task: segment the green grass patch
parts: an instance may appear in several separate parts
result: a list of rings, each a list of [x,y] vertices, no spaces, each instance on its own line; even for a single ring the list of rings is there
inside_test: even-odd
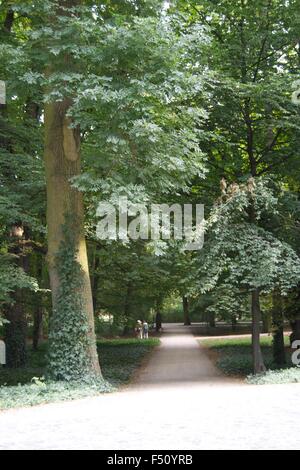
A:
[[[114,386],[119,386],[128,383],[132,375],[140,365],[144,358],[153,348],[159,344],[159,339],[155,338],[150,338],[147,340],[131,339],[126,339],[104,340],[98,342],[98,348],[100,360],[102,367],[103,376]]]
[[[124,339],[102,340],[98,342],[98,350],[104,379],[92,384],[84,384],[60,382],[49,382],[44,380],[46,369],[47,343],[43,343],[37,352],[30,350],[28,352],[28,367],[23,369],[11,369],[0,367],[0,409],[4,409],[16,407],[30,406],[58,401],[70,400],[92,396],[111,391],[129,382],[133,374],[140,365],[145,357],[153,348],[159,344],[159,339],[155,338],[149,338],[148,340],[128,339]]]
[[[27,355],[27,360],[28,366],[25,368],[15,369],[11,369],[4,367],[0,367],[0,387],[4,385],[13,386],[21,384],[21,385],[30,383],[33,377],[41,377],[45,376],[46,364],[47,343],[42,343],[38,351],[34,352],[31,348],[28,348]]]
[[[237,338],[215,339],[201,340],[201,344],[216,352],[216,366],[221,369],[223,373],[229,376],[237,376],[246,377],[251,375],[253,371],[251,344],[251,337],[245,338]],[[273,362],[272,345],[272,336],[265,336],[261,338],[262,350],[266,367],[271,370],[278,370],[278,366]],[[287,359],[286,369],[292,368],[291,355],[287,349],[286,359]],[[285,337],[286,348],[288,349],[289,343],[289,338]]]

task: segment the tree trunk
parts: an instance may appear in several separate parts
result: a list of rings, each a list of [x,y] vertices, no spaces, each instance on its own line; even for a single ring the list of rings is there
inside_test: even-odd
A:
[[[70,179],[81,174],[80,139],[80,129],[72,127],[72,121],[67,115],[72,102],[68,97],[59,102],[53,102],[45,104],[45,158],[47,201],[48,251],[47,257],[52,295],[53,313],[51,320],[49,337],[50,341],[49,366],[50,377],[60,380],[81,380],[89,377],[94,378],[101,377],[101,373],[97,354],[93,304],[84,227],[84,210],[82,194],[72,187]],[[59,0],[58,14],[66,16],[70,15],[68,8],[76,7],[81,3],[77,0]],[[57,65],[58,71],[63,60],[65,73],[75,71],[77,65],[71,56],[57,57]],[[52,63],[48,71],[48,77],[56,68],[56,64]]]
[[[183,305],[184,321],[184,325],[187,326],[191,325],[191,323],[189,313],[189,303],[188,298],[187,296],[183,296],[182,299]]]
[[[79,129],[70,129],[71,121],[66,115],[71,104],[67,99],[62,102],[50,103],[45,106],[45,157],[47,196],[48,253],[48,261],[53,307],[53,322],[59,313],[58,297],[63,295],[63,280],[61,276],[58,255],[62,247],[66,247],[66,257],[69,243],[68,236],[72,236],[73,252],[76,258],[76,262],[80,270],[80,285],[76,291],[81,308],[87,322],[88,328],[86,336],[85,360],[91,375],[100,376],[100,369],[96,347],[96,340],[94,326],[94,315],[85,237],[84,232],[84,211],[82,194],[71,186],[70,179],[79,175],[81,170],[80,159],[80,136]],[[75,341],[70,345],[70,353],[72,356],[72,348],[75,355],[77,345]],[[59,347],[59,337],[54,342],[55,348]],[[63,364],[55,366],[59,370],[64,369]],[[68,281],[76,283],[75,273],[74,278]],[[64,315],[62,314],[60,320],[64,323]],[[65,361],[62,354],[59,361]],[[70,322],[69,318],[65,317],[65,322]],[[59,372],[58,377],[65,375]]]
[[[13,27],[14,19],[14,11],[11,9],[10,8],[7,12],[4,22],[4,29],[7,33],[11,33],[12,27]]]
[[[265,367],[262,353],[260,343],[260,326],[261,314],[259,296],[259,290],[257,289],[252,292],[252,344],[253,364],[253,368],[254,374],[260,374],[266,372],[266,367]]]
[[[211,328],[215,328],[216,326],[215,313],[210,313],[209,316],[209,327]]]
[[[123,335],[125,336],[131,334],[134,328],[133,329],[132,321],[130,317],[130,311],[132,292],[132,285],[130,281],[129,280],[127,287],[124,305],[124,320],[125,324],[123,330]]]
[[[286,364],[285,350],[284,341],[284,328],[282,304],[282,300],[280,292],[275,291],[273,294],[273,307],[272,311],[273,335],[273,358],[275,363],[279,366]]]

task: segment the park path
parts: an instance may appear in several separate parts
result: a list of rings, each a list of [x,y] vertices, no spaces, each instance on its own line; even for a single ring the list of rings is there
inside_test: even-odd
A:
[[[299,384],[262,386],[246,385],[226,379],[219,374],[193,337],[191,329],[173,325],[165,329],[161,345],[154,353],[133,384],[120,392],[87,399],[4,412],[0,414],[0,449],[106,449],[110,450],[151,449],[159,450],[212,449],[300,449],[299,427],[300,419]]]
[[[160,346],[155,350],[145,368],[141,370],[131,388],[142,390],[167,387],[178,388],[185,387],[207,383],[215,384],[220,382],[224,383],[229,381],[218,370],[207,356],[192,333],[192,327],[187,327],[176,324],[167,324],[164,328]]]

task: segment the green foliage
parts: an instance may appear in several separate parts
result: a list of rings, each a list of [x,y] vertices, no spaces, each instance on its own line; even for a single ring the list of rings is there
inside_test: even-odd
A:
[[[224,283],[217,286],[210,294],[209,304],[205,307],[204,311],[209,314],[216,314],[216,320],[221,320],[225,321],[234,322],[239,318],[245,318],[249,313],[249,299],[247,295],[243,291],[238,289],[234,285],[229,286]]]
[[[58,401],[71,400],[86,397],[96,396],[102,393],[113,391],[114,387],[118,387],[128,382],[143,359],[153,348],[159,344],[159,340],[154,338],[150,338],[143,341],[135,339],[101,340],[98,344],[98,349],[102,359],[102,368],[105,379],[86,384],[72,381],[63,381],[55,382],[43,379],[46,370],[47,364],[46,356],[48,347],[48,343],[43,343],[38,352],[28,351],[28,367],[24,369],[11,370],[4,368],[0,368],[0,409],[29,406]]]
[[[41,156],[42,144],[41,126],[39,120],[40,111],[38,101],[39,90],[30,85],[26,86],[22,85],[18,87],[16,83],[26,72],[29,64],[23,49],[25,32],[29,25],[29,18],[21,16],[17,18],[17,12],[24,2],[1,2],[0,9],[0,35],[1,39],[0,52],[1,61],[0,68],[0,79],[6,81],[7,97],[7,106],[1,106],[0,113],[0,310],[8,307],[15,299],[14,292],[22,290],[22,302],[30,312],[27,302],[31,291],[33,299],[41,279],[37,279],[30,266],[25,270],[23,265],[22,260],[30,256],[33,244],[41,249],[45,234],[44,222],[45,200],[43,165]],[[18,246],[18,241],[9,235],[14,224],[20,225],[24,228],[27,245],[22,247]],[[14,19],[18,24],[14,32]],[[0,324],[3,323],[0,311]]]
[[[170,5],[175,15],[179,11],[182,16],[179,22],[181,30],[190,31],[195,27],[205,26],[210,39],[202,50],[201,61],[206,62],[209,75],[206,85],[209,91],[206,107],[209,111],[207,120],[203,122],[203,129],[211,138],[202,141],[201,148],[207,155],[206,165],[210,170],[206,175],[206,182],[195,179],[190,198],[195,197],[205,203],[208,227],[204,249],[193,264],[198,270],[196,276],[193,272],[189,279],[194,303],[204,304],[204,308],[220,317],[230,317],[231,311],[247,314],[247,293],[257,286],[261,292],[269,291],[278,286],[285,292],[287,301],[291,296],[291,287],[299,283],[299,233],[298,229],[299,217],[298,209],[292,209],[291,198],[299,208],[299,110],[292,102],[293,83],[299,72],[298,38],[299,26],[299,8],[298,1],[281,2],[276,0],[247,2],[223,1],[218,2],[174,0]],[[252,201],[244,188],[249,176],[259,179],[264,175],[271,175],[273,182],[258,184],[256,190],[259,194]],[[215,203],[220,196],[219,186],[222,178],[226,178],[228,192],[238,190],[229,200]],[[297,316],[297,305],[290,303],[290,310]],[[254,204],[256,214],[249,215]]]
[[[165,299],[162,305],[161,313],[162,315],[162,320],[164,323],[173,322],[177,322],[182,323],[183,321],[183,312],[182,299],[172,292],[171,295]]]
[[[233,376],[240,376],[245,377],[252,374],[253,368],[251,345],[251,337],[245,338],[212,339],[200,341],[204,346],[217,352],[216,364],[226,375]],[[268,369],[274,370],[279,368],[273,363],[272,344],[272,336],[265,336],[261,338],[261,344],[265,362]],[[285,335],[285,342],[286,348],[289,344],[289,338]],[[286,367],[291,367],[291,360],[289,360]]]
[[[149,245],[143,241],[138,241],[123,245],[117,242],[103,243],[103,247],[95,253],[100,261],[95,272],[98,288],[96,289],[97,299],[96,309],[97,313],[102,310],[110,313],[113,317],[112,328],[118,328],[128,326],[132,329],[135,325],[137,319],[146,319],[153,320],[153,312],[160,297],[164,298],[170,291],[174,290],[176,281],[173,267],[174,259],[170,252],[162,256],[157,256],[149,249]]]
[[[139,366],[145,357],[155,346],[159,345],[159,340],[155,338],[150,338],[147,340],[128,339],[99,341],[98,344],[99,354],[103,363],[103,374],[106,380],[108,380],[112,385],[117,386],[127,383],[130,379],[134,370]]]
[[[1,367],[0,372],[0,386],[15,386],[19,385],[30,384],[34,377],[42,378],[45,374],[46,369],[47,365],[47,359],[48,343],[44,342],[40,346],[38,351],[34,351],[29,347],[27,347],[26,354],[28,359],[27,364],[25,368],[20,368],[12,369],[5,367]]]
[[[30,276],[26,275],[22,269],[11,264],[11,260],[13,257],[6,255],[2,255],[0,252],[0,305],[2,304],[11,302],[10,293],[17,289],[30,289],[37,292],[39,288],[36,280]]]
[[[275,237],[268,228],[268,221],[277,210],[278,203],[272,190],[267,186],[267,182],[263,179],[257,180],[255,189],[249,189],[249,181],[247,186],[240,186],[236,185],[229,188],[227,196],[214,207],[207,222],[208,239],[205,248],[200,255],[199,260],[201,265],[200,272],[204,274],[201,280],[201,290],[206,291],[215,287],[221,279],[229,289],[234,286],[250,291],[256,288],[263,292],[271,292],[276,286],[285,293],[300,281],[300,261],[294,250],[286,243]]]
[[[30,320],[37,306],[50,311],[50,299],[28,293],[37,291],[36,279],[47,288],[48,281],[43,255],[46,251],[45,230],[45,188],[42,158],[43,112],[45,102],[71,97],[70,118],[81,128],[83,169],[73,186],[84,192],[86,210],[86,230],[91,246],[89,257],[96,314],[107,312],[113,317],[112,333],[133,326],[137,318],[149,318],[168,296],[188,295],[194,314],[217,315],[217,319],[230,320],[232,312],[247,316],[248,293],[257,287],[263,294],[277,288],[285,295],[284,312],[291,320],[298,315],[300,269],[299,260],[299,148],[300,130],[299,109],[291,100],[292,84],[299,73],[299,0],[212,1],[172,0],[170,6],[159,0],[139,0],[96,2],[78,2],[76,7],[65,9],[63,15],[56,10],[57,2],[53,0],[19,1],[0,4],[0,79],[7,82],[7,108],[0,109],[0,309],[10,301],[16,291],[27,288],[22,301]],[[95,209],[100,200],[109,200],[115,204],[122,194],[130,201],[148,203],[154,202],[205,203],[208,221],[205,247],[200,254],[184,254],[179,244],[118,243],[100,242],[95,239]],[[58,377],[70,380],[80,377],[89,367],[85,360],[87,326],[79,295],[81,274],[76,263],[76,256],[70,239],[59,253],[58,270],[62,286],[53,322],[51,365],[60,363]],[[15,247],[9,236],[11,225],[21,222],[26,231],[28,267],[26,273],[13,255]],[[218,203],[220,180],[223,176],[232,185]],[[257,181],[253,195],[246,183],[250,175]],[[73,71],[66,70],[66,56],[74,63]],[[63,340],[64,348],[56,348],[59,338]],[[7,21],[12,11],[13,16],[10,28]]]

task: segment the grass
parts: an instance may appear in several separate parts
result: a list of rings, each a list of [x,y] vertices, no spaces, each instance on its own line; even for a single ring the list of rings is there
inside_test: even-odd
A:
[[[138,339],[126,339],[104,340],[98,342],[98,346],[99,356],[101,360],[103,376],[113,385],[118,386],[128,383],[134,372],[140,365],[145,357],[153,348],[159,344],[159,339],[155,338],[151,338],[142,341]]]
[[[291,357],[291,353],[289,347],[289,338],[285,336],[286,348],[286,355],[287,363],[285,368],[281,369],[274,363],[272,353],[272,337],[264,335],[261,339],[262,350],[266,367],[269,371],[267,374],[257,377],[252,376],[253,368],[252,364],[251,341],[251,337],[243,338],[211,339],[201,341],[201,344],[213,352],[216,359],[216,366],[225,374],[229,376],[247,377],[247,381],[250,383],[264,384],[269,383],[286,383],[300,381],[300,369],[292,366]]]
[[[98,395],[100,393],[107,393],[129,382],[133,374],[140,365],[145,357],[153,348],[159,344],[159,340],[155,338],[149,338],[148,340],[128,339],[122,339],[104,340],[98,341],[98,350],[104,379],[92,384],[84,384],[60,382],[49,382],[44,380],[46,369],[46,365],[47,343],[43,343],[38,351],[34,352],[29,349],[28,354],[28,367],[24,369],[14,369],[0,368],[0,409],[4,409],[16,407],[31,406],[46,403],[69,400]]]

